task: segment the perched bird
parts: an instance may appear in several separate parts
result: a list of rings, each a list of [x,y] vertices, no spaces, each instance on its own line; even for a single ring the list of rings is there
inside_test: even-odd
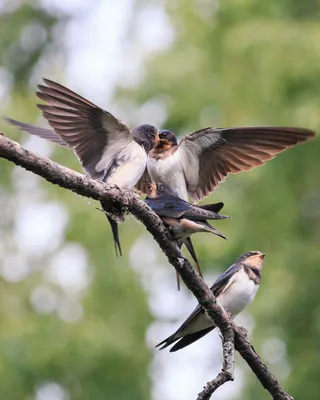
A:
[[[244,254],[216,280],[211,289],[217,300],[220,305],[231,314],[232,318],[239,314],[246,306],[252,302],[259,288],[261,277],[261,270],[263,265],[265,254],[258,251],[252,251]],[[161,342],[156,347],[163,346],[159,349],[163,349],[178,341],[169,351],[172,352],[179,350],[198,340],[216,327],[212,320],[199,304],[195,309],[174,334]]]
[[[136,186],[138,190],[148,194],[148,190],[150,182],[161,182],[167,185],[177,196],[186,201],[189,195],[193,202],[197,202],[212,192],[229,174],[249,170],[264,163],[282,151],[313,138],[316,134],[308,129],[285,127],[257,127],[207,128],[196,131],[184,137],[179,144],[174,133],[168,130],[161,130],[158,139],[156,127],[145,125],[135,128],[131,133],[127,126],[107,112],[103,110],[66,88],[45,78],[46,86],[40,85],[37,95],[49,104],[39,106],[54,131],[8,119],[6,120],[24,131],[47,139],[58,144],[71,147],[78,156],[83,167],[93,179],[100,179],[124,189]],[[116,245],[121,253],[116,222],[108,215],[112,228]],[[147,163],[144,161],[147,153]]]
[[[45,85],[39,85],[38,97],[48,103],[38,105],[44,116],[54,130],[44,129],[10,119],[5,120],[24,131],[47,139],[60,145],[72,148],[86,173],[92,178],[103,181],[112,186],[116,186],[122,189],[132,189],[140,179],[146,168],[147,156],[158,140],[158,130],[153,126],[144,124],[137,127],[131,131],[128,126],[108,112],[104,110],[63,86],[48,79],[44,79]],[[117,222],[114,218],[106,214],[111,226],[115,244],[116,252],[122,253],[119,238]],[[101,203],[104,210],[108,212],[107,206]],[[118,217],[122,216],[120,210]]]
[[[209,220],[226,219],[231,217],[218,214],[224,203],[211,204],[202,206],[195,206],[175,196],[171,189],[163,183],[155,183],[150,185],[150,194],[145,200],[146,204],[158,215],[159,215],[164,223],[168,227],[173,238],[178,241],[180,246],[184,244],[195,262],[198,272],[202,276],[199,263],[189,236],[197,232],[210,232],[225,239],[225,236],[207,222]],[[180,287],[179,275],[177,273],[178,290]]]
[[[147,167],[136,186],[141,191],[148,194],[148,190],[150,182],[163,182],[179,197],[187,201],[189,195],[193,201],[197,202],[214,191],[217,186],[226,178],[229,173],[238,173],[262,165],[280,152],[311,139],[316,135],[313,131],[301,128],[268,126],[261,127],[205,128],[186,135],[179,144],[174,133],[169,130],[160,130],[156,146],[152,147],[148,153]],[[41,128],[10,119],[6,120],[24,131],[47,139],[58,144],[69,145],[61,142],[61,135],[47,117],[47,119],[56,131]],[[54,85],[76,96],[102,113],[102,110],[59,85],[45,79],[46,84]]]
[[[229,173],[237,173],[248,170],[260,165],[273,158],[277,154],[289,148],[313,138],[315,133],[307,129],[286,127],[236,127],[232,128],[205,128],[192,133],[184,137],[179,144],[174,133],[168,130],[159,130],[160,139],[156,146],[149,152],[148,158],[147,169],[137,186],[140,191],[147,192],[147,185],[149,181],[155,182],[159,181],[168,185],[177,196],[187,201],[189,195],[195,203],[208,195],[226,178]]]

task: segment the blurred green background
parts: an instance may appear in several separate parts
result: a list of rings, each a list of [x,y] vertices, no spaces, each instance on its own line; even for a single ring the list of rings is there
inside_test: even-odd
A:
[[[107,0],[54,0],[22,1],[2,0],[0,7],[0,82],[1,114],[20,120],[45,126],[36,107],[35,89],[42,77],[55,79],[87,97],[133,126],[142,122],[169,129],[181,135],[206,126],[268,125],[298,126],[320,131],[320,6],[318,1],[196,0]],[[219,370],[221,359],[220,339],[215,332],[189,348],[175,354],[154,350],[155,345],[178,326],[194,307],[195,302],[184,286],[177,294],[174,273],[143,226],[130,217],[120,229],[124,256],[119,260],[115,256],[109,227],[103,215],[84,199],[44,181],[0,158],[0,398],[14,400],[152,399],[181,400],[194,399],[205,383]],[[233,220],[220,222],[218,228],[230,239],[226,242],[208,235],[195,236],[194,243],[209,284],[244,251],[259,250],[267,253],[262,285],[255,301],[238,321],[249,329],[254,346],[291,395],[298,399],[317,399],[320,392],[320,291],[320,140],[287,151],[264,166],[248,173],[230,176],[206,202],[224,201],[224,214],[232,215]],[[216,399],[265,399],[270,398],[239,357],[235,380],[217,391]],[[35,151],[76,170],[81,169],[73,153],[18,132],[1,121],[0,128],[4,133]]]

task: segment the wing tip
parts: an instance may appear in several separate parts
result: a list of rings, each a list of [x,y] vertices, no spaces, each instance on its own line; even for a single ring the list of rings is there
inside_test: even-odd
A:
[[[52,85],[53,85],[57,83],[52,80],[44,77],[42,79],[45,84],[50,87]],[[40,86],[44,86],[42,85],[38,85],[38,87]]]
[[[171,344],[169,343],[168,342],[169,338],[166,339],[156,345],[155,348],[158,348],[158,350],[162,350],[169,346]]]

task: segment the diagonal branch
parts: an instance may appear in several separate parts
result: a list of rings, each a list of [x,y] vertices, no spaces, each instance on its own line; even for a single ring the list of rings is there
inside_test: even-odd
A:
[[[217,387],[222,385],[228,374],[228,381],[233,377],[233,345],[246,361],[261,383],[275,400],[289,400],[293,399],[282,388],[277,380],[263,363],[251,345],[243,331],[233,323],[219,305],[210,289],[203,280],[194,270],[187,259],[183,256],[177,244],[168,238],[165,227],[160,219],[143,201],[139,200],[132,191],[123,191],[117,188],[108,186],[102,182],[93,180],[88,177],[78,173],[27,150],[17,143],[0,134],[0,156],[42,177],[48,181],[83,196],[98,200],[111,207],[124,207],[145,225],[167,257],[169,261],[180,275],[188,288],[192,291],[199,303],[206,311],[221,331],[223,337],[224,359],[223,369],[216,379],[208,384],[205,389],[208,393],[201,399],[208,399]]]
[[[269,371],[267,366],[263,363],[260,357],[256,352],[254,348],[249,341],[247,337],[247,333],[246,329],[239,327],[232,321],[232,328],[235,334],[235,349],[239,352],[242,357],[247,363],[258,379],[263,387],[268,391],[274,400],[293,400],[293,397],[288,394],[280,385],[275,376]]]

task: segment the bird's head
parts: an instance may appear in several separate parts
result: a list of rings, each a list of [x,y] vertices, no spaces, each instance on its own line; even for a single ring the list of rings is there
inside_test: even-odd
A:
[[[155,153],[160,153],[165,152],[165,151],[177,146],[177,139],[173,132],[172,132],[168,130],[160,130],[159,133],[159,141],[155,147],[154,150]]]
[[[149,185],[149,197],[153,198],[158,197],[164,195],[174,195],[173,191],[166,185],[160,182],[154,182]]]
[[[148,197],[151,198],[156,198],[157,196],[157,187],[155,183],[153,182],[151,183],[149,183],[148,190]]]
[[[171,145],[173,146],[177,146],[177,139],[175,135],[172,131],[168,130],[160,130],[159,132],[159,136],[160,142],[166,143]]]
[[[245,253],[242,255],[237,259],[237,263],[243,264],[249,267],[250,268],[261,270],[264,262],[265,253],[263,253],[259,251],[252,251]]]
[[[147,154],[158,144],[159,140],[159,132],[154,126],[146,124],[137,127],[132,131],[133,137],[136,142],[144,148]]]

